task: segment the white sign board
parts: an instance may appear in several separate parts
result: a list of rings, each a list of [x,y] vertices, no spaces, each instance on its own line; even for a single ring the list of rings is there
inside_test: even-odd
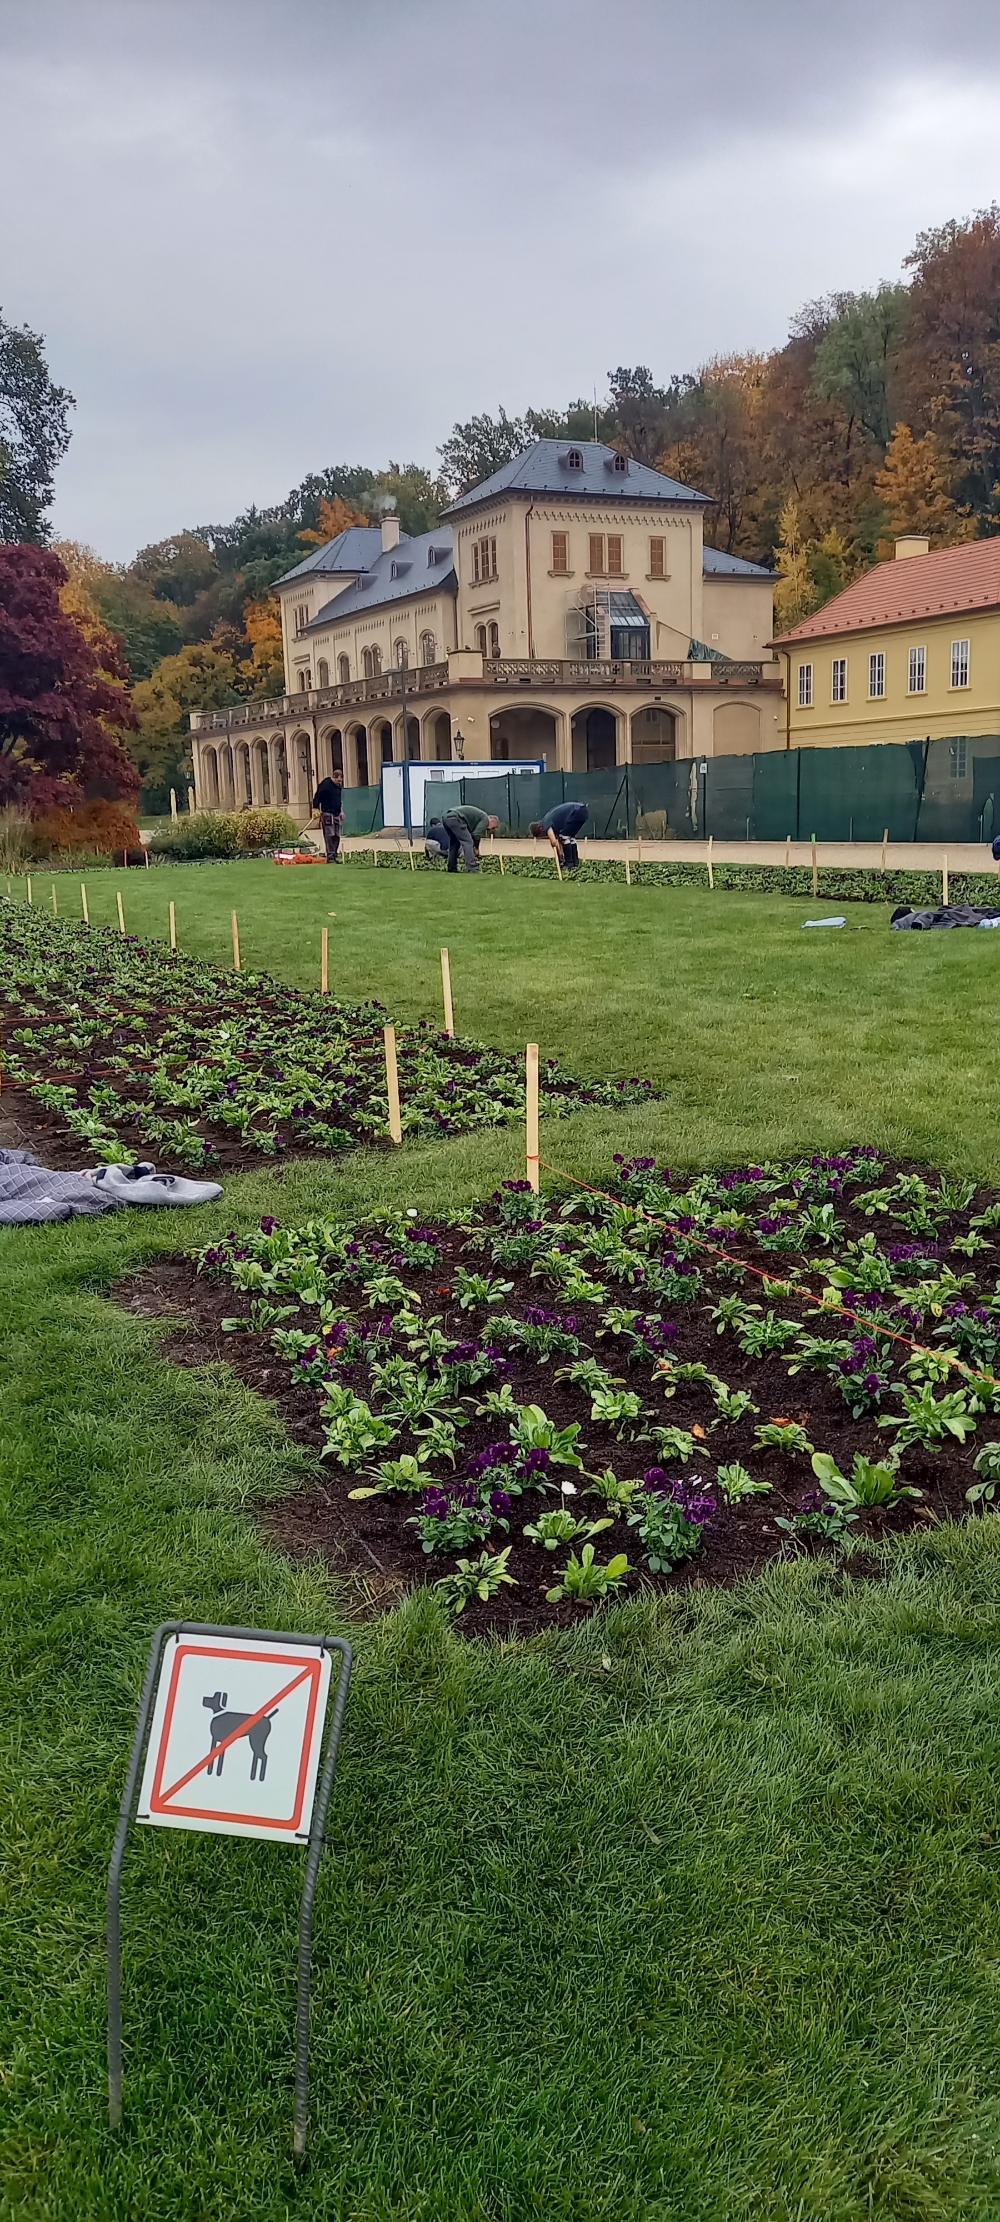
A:
[[[440,783],[503,777],[508,774],[541,773],[545,768],[544,759],[538,758],[533,760],[468,762],[460,761],[433,764],[413,763],[384,766],[381,774],[383,822],[386,827],[403,827],[406,821],[404,781],[409,794],[410,824],[418,832],[435,815],[433,787]]]
[[[331,1655],[318,1645],[259,1637],[233,1637],[181,1632],[171,1636],[163,1649],[136,1819],[148,1824],[298,1843],[309,1835],[331,1672]]]

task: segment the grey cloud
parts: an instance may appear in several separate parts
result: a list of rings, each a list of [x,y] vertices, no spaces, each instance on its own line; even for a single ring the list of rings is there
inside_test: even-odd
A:
[[[814,3],[810,0],[617,0],[508,0],[503,9],[484,0],[209,0],[0,0],[6,171],[25,183],[17,218],[6,227],[0,296],[6,313],[45,331],[53,373],[78,394],[73,443],[59,477],[57,528],[120,558],[173,528],[278,498],[309,469],[342,459],[433,461],[453,419],[487,406],[556,402],[601,383],[609,363],[646,359],[661,377],[728,349],[778,343],[799,301],[835,285],[867,284],[896,271],[917,229],[992,198],[992,154],[1000,121],[1000,10],[976,0]]]

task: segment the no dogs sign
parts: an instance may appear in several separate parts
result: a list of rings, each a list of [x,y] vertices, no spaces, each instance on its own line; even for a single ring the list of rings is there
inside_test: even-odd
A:
[[[121,1914],[122,1871],[132,1822],[301,1845],[306,1852],[299,1929],[295,2062],[294,2153],[301,2160],[306,2148],[310,1984],[313,1908],[352,1668],[351,1646],[343,1639],[175,1622],[163,1624],[153,1636],[108,1877],[108,2066],[111,2126],[121,2124],[123,2089]],[[326,1724],[333,1662],[338,1674]]]
[[[170,1638],[163,1649],[136,1820],[155,1825],[302,1843],[309,1835],[331,1672],[330,1651],[303,1643],[179,1633]]]

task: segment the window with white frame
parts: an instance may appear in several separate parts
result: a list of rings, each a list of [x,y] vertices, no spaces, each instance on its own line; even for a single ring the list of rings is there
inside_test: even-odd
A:
[[[800,708],[811,707],[813,703],[813,666],[811,662],[800,664],[798,668],[798,704]]]
[[[342,684],[349,683],[351,675],[350,668],[350,657],[343,653],[338,656],[338,681]]]
[[[295,605],[294,612],[294,628],[297,635],[301,634],[305,630],[309,620],[309,608],[308,604]]]
[[[951,675],[950,684],[953,689],[965,688],[969,685],[970,669],[970,643],[968,638],[953,640],[951,644]]]
[[[950,765],[953,778],[964,780],[968,774],[968,744],[966,736],[950,739],[949,745]]]
[[[423,666],[433,665],[436,661],[436,642],[434,633],[430,631],[424,631],[420,637],[420,661]]]
[[[497,621],[491,621],[488,628],[488,656],[492,659],[499,658],[500,653],[499,630]]]
[[[496,537],[486,536],[472,542],[473,582],[478,583],[495,580],[498,576],[497,561],[497,546]]]
[[[886,691],[886,660],[884,651],[877,651],[869,654],[869,699],[883,699]]]
[[[926,688],[926,648],[922,645],[910,648],[908,658],[908,693],[913,694],[923,693]]]
[[[831,700],[835,703],[842,703],[847,701],[848,664],[847,657],[834,657],[831,663]]]
[[[317,686],[325,689],[329,684],[329,667],[326,659],[320,658],[317,664]]]
[[[404,638],[398,638],[393,645],[393,663],[395,668],[404,670],[408,668],[408,645]]]

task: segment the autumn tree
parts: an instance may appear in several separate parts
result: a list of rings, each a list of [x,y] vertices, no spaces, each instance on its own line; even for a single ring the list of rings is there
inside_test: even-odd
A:
[[[967,536],[967,522],[959,512],[948,489],[945,460],[936,436],[931,432],[917,439],[908,424],[896,424],[882,468],[875,478],[875,490],[885,507],[887,532],[891,535],[914,533],[927,536],[935,545],[945,546]]]
[[[340,495],[330,498],[320,497],[318,524],[302,529],[297,536],[299,541],[309,546],[325,545],[351,526],[368,524],[369,520],[366,511],[351,506]]]
[[[952,221],[920,235],[905,264],[912,270],[906,343],[901,360],[902,412],[918,437],[933,429],[940,440],[956,500],[984,521],[993,518],[997,504],[995,490],[1000,474],[1000,207],[995,204],[964,222]]]
[[[133,701],[139,727],[133,748],[146,800],[151,807],[165,807],[169,786],[182,787],[189,781],[191,769],[190,712],[195,709],[226,707],[239,699],[239,668],[233,653],[211,644],[191,644],[160,662],[150,678],[133,688]]]
[[[66,569],[52,552],[26,544],[0,545],[0,805],[17,804],[35,812],[101,797],[129,797],[136,793],[139,779],[122,740],[135,724],[135,712],[123,689],[124,667],[106,643],[102,644],[103,669],[82,625],[62,605],[60,597],[68,582]]]
[[[68,414],[74,403],[71,393],[53,383],[46,364],[43,339],[26,326],[14,327],[0,314],[0,542],[45,542],[49,536],[47,513],[53,497],[54,470],[69,445]]]
[[[778,579],[775,591],[775,623],[783,630],[796,624],[815,607],[815,588],[810,568],[808,550],[804,540],[798,502],[793,496],[783,504],[779,521],[779,537],[775,556]]]
[[[254,696],[276,695],[284,692],[284,665],[280,607],[276,596],[247,602],[244,608],[244,629],[252,651],[247,672],[250,694]]]

